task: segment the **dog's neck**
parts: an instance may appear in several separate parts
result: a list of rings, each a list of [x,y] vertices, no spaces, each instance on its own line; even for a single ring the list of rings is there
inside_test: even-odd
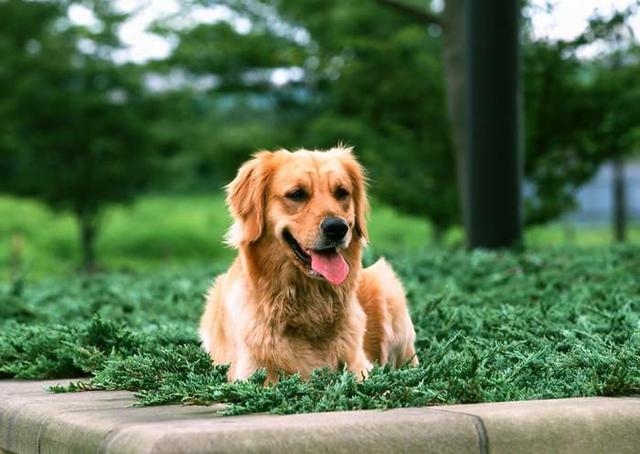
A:
[[[303,271],[292,256],[284,251],[276,242],[267,240],[248,245],[243,245],[240,249],[240,258],[245,274],[250,277],[248,282],[251,302],[262,319],[273,329],[286,335],[316,339],[325,338],[340,326],[348,312],[350,303],[354,297],[357,280],[361,269],[361,256],[360,245],[354,241],[342,254],[349,265],[350,271],[344,282],[335,286],[323,279],[313,277]]]

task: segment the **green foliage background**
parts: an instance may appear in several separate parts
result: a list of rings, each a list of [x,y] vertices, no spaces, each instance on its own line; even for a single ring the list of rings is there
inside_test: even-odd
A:
[[[202,307],[204,291],[217,269],[156,273],[152,275],[107,275],[97,278],[51,280],[36,284],[21,280],[0,287],[0,378],[56,378],[82,376],[90,378],[54,388],[57,392],[93,389],[124,389],[136,392],[142,405],[177,403],[202,404],[221,402],[228,404],[225,413],[269,412],[289,413],[564,397],[632,394],[640,392],[640,248],[628,246],[610,249],[568,249],[542,252],[508,253],[435,251],[390,257],[407,287],[416,332],[420,367],[392,370],[376,367],[368,380],[358,384],[348,372],[317,371],[309,382],[288,376],[275,386],[263,388],[261,373],[246,382],[227,384],[224,378],[225,367],[213,367],[198,345],[196,326]]]
[[[229,263],[236,252],[225,246],[222,239],[231,222],[222,195],[147,195],[130,206],[112,208],[105,213],[103,232],[97,243],[97,251],[105,268],[124,272],[165,269],[179,270],[185,267]],[[4,280],[17,272],[35,279],[53,275],[68,276],[76,269],[81,253],[77,240],[77,227],[71,215],[63,216],[32,200],[7,197],[0,197],[0,226],[0,280]],[[377,249],[401,251],[420,250],[429,244],[431,226],[426,221],[399,213],[391,208],[374,201],[369,227],[371,241]],[[452,244],[460,241],[460,233],[451,235]],[[19,260],[11,256],[19,254]]]
[[[123,59],[126,47],[119,32],[138,12],[120,10],[118,3],[93,0],[0,1],[0,193],[32,197],[76,218],[83,247],[83,268],[97,269],[104,216],[110,206],[129,203],[146,191],[168,194],[209,191],[230,181],[240,164],[258,149],[330,148],[340,142],[353,145],[372,178],[371,192],[382,204],[428,221],[435,241],[460,224],[454,140],[464,109],[447,111],[462,90],[464,67],[451,64],[449,56],[463,51],[451,44],[457,21],[444,20],[460,0],[446,0],[443,13],[433,13],[429,23],[406,10],[429,12],[433,2],[400,0],[401,8],[391,8],[387,2],[371,0],[221,0],[180,0],[180,9],[149,24],[150,31],[174,44],[167,57],[136,63]],[[574,207],[575,190],[589,180],[604,161],[633,155],[638,143],[640,56],[635,38],[624,33],[634,6],[605,17],[594,15],[582,34],[570,41],[536,40],[530,24],[532,11],[524,1],[522,52],[527,223],[538,224],[554,219]],[[581,50],[594,43],[604,44],[607,51],[590,59],[578,58]],[[198,21],[195,13],[213,5],[221,15],[219,21]],[[83,25],[70,19],[74,7],[93,19]]]
[[[106,270],[126,272],[166,270],[178,271],[186,267],[199,267],[230,262],[236,251],[223,246],[222,237],[231,222],[222,195],[149,195],[141,198],[130,206],[110,208],[105,214],[102,233],[97,243],[97,251]],[[51,276],[72,276],[80,259],[81,251],[77,241],[77,226],[72,216],[59,214],[32,200],[8,197],[0,197],[0,266],[0,280],[6,280],[17,272],[29,279],[39,280]],[[421,251],[433,246],[431,225],[425,220],[400,213],[392,208],[374,200],[369,225],[370,240],[373,249],[398,255],[407,252]],[[526,232],[526,245],[536,248],[574,246],[587,247],[610,245],[612,233],[607,225],[592,226],[550,225],[529,228]],[[463,232],[458,228],[449,230],[440,247],[459,247],[463,241]],[[640,245],[640,229],[634,226],[629,232],[628,243]],[[16,248],[21,256],[16,259]]]

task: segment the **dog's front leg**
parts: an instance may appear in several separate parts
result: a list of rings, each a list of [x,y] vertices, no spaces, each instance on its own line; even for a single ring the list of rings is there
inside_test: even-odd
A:
[[[227,377],[229,382],[232,382],[240,380],[246,380],[252,376],[259,368],[256,362],[250,355],[246,347],[242,346],[238,348],[236,359],[231,364]]]
[[[372,365],[365,353],[363,344],[366,327],[366,316],[362,308],[354,298],[351,302],[350,309],[351,314],[349,326],[347,330],[348,336],[342,340],[344,343],[342,347],[343,357],[349,371],[355,374],[357,380],[361,381],[367,378]]]
[[[367,359],[363,349],[361,347],[358,352],[354,352],[354,356],[351,360],[347,360],[347,367],[350,372],[354,373],[357,381],[361,381],[367,378],[372,366],[371,362]]]

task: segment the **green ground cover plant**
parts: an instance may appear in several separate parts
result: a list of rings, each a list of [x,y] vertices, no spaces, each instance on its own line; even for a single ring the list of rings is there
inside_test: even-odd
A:
[[[367,380],[358,384],[348,372],[318,370],[308,382],[296,376],[284,377],[276,386],[262,387],[262,372],[245,382],[225,383],[225,367],[213,366],[198,344],[196,326],[201,312],[203,291],[220,267],[190,269],[142,274],[111,274],[91,278],[51,279],[34,282],[18,279],[0,287],[0,378],[33,379],[87,377],[52,391],[129,390],[136,392],[140,405],[226,403],[226,414],[258,412],[290,413],[582,396],[638,394],[640,390],[640,247],[547,250],[522,253],[436,250],[390,257],[406,285],[416,328],[420,367],[394,370],[376,366]],[[371,263],[376,254],[368,250],[367,261]]]

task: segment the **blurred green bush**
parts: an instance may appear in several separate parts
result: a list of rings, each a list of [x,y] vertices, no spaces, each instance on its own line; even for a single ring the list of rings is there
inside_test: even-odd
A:
[[[115,206],[105,213],[102,233],[96,245],[103,270],[139,271],[164,268],[179,269],[188,266],[229,262],[236,252],[223,244],[223,235],[231,223],[222,194],[201,195],[167,195],[145,196],[130,206]],[[17,271],[34,277],[69,274],[77,269],[81,253],[77,238],[77,226],[71,215],[61,215],[32,200],[4,197],[0,197],[0,278]],[[399,213],[390,207],[374,202],[369,227],[372,249],[405,251],[425,248],[429,244],[430,228],[426,221]]]

